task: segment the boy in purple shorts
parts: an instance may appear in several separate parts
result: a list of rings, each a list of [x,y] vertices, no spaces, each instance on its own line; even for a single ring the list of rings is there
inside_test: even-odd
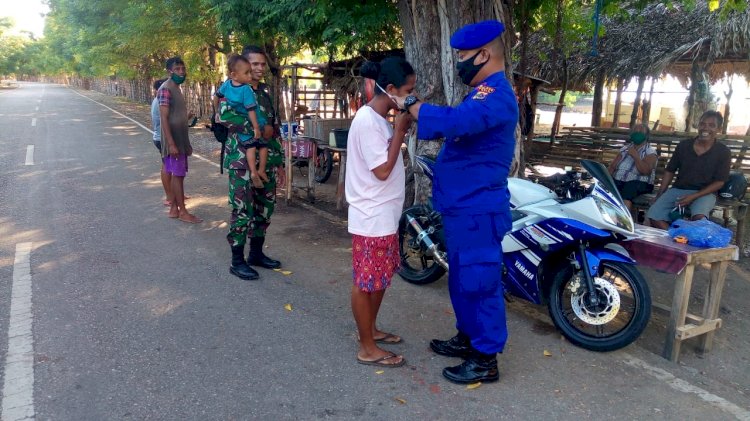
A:
[[[173,57],[166,61],[166,67],[170,77],[158,90],[157,95],[159,106],[162,136],[162,155],[164,162],[165,172],[171,176],[170,207],[168,216],[189,223],[200,223],[202,219],[189,213],[185,207],[184,180],[188,170],[188,156],[192,154],[192,147],[189,140],[188,129],[189,125],[186,104],[179,85],[185,81],[186,75],[186,66],[180,57]]]

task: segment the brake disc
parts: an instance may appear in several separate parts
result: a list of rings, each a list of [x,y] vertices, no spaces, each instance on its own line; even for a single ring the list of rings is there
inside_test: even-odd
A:
[[[585,288],[578,288],[579,293],[571,295],[571,305],[574,312],[579,319],[588,324],[595,325],[602,325],[607,323],[614,319],[619,311],[620,307],[620,296],[616,287],[611,283],[599,277],[595,277],[593,280],[596,291],[600,301],[598,305],[593,308],[585,303],[585,297],[587,292]]]

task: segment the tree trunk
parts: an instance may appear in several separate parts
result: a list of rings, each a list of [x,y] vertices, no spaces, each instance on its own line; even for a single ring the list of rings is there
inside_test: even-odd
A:
[[[624,89],[624,79],[619,78],[617,82],[617,90],[614,108],[613,112],[613,116],[612,127],[616,129],[619,125],[619,120],[621,108],[622,100],[622,93]]]
[[[457,29],[466,24],[489,19],[496,19],[505,23],[506,29],[503,38],[505,44],[506,74],[511,75],[511,48],[515,41],[511,19],[511,0],[473,0],[469,1],[453,0],[399,0],[398,5],[400,22],[403,30],[405,55],[407,60],[413,65],[418,76],[416,89],[426,102],[440,104],[458,104],[469,90],[457,77],[455,67],[455,53],[451,48],[449,43],[450,37]],[[419,155],[437,156],[444,140],[417,142],[413,134],[409,140],[409,150]],[[414,203],[424,203],[431,195],[431,184],[426,177],[414,173],[415,185]],[[517,143],[516,156],[520,156],[520,147]],[[414,168],[414,157],[410,156],[411,167]],[[406,204],[411,203],[410,198],[406,198]],[[512,81],[512,77],[507,78]]]
[[[594,91],[591,126],[596,127],[601,126],[601,118],[603,106],[603,92],[606,76],[604,68],[602,68],[597,75]]]
[[[642,92],[645,84],[645,76],[642,75],[638,77],[638,85],[636,93],[636,97],[633,104],[633,108],[629,124],[629,128],[633,128],[635,125],[638,117],[638,113],[640,109]]]

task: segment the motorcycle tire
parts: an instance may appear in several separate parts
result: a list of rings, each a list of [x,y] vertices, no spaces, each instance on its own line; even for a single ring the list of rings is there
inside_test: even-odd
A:
[[[569,287],[573,277],[572,270],[564,270],[557,274],[551,287],[548,308],[554,324],[571,343],[592,351],[605,352],[623,348],[637,339],[646,327],[651,313],[651,300],[649,288],[644,278],[638,270],[631,265],[617,262],[602,262],[597,277],[602,282],[609,282],[605,289],[601,287],[598,291],[610,294],[614,291],[618,294],[619,304],[614,316],[600,307],[595,309],[576,309],[572,301],[583,303],[583,295],[577,295],[575,301]],[[608,328],[613,331],[605,333]],[[597,313],[601,318],[597,320]],[[612,317],[611,321],[606,319]]]
[[[421,205],[417,205],[409,208],[404,211],[399,221],[399,251],[401,258],[401,264],[398,274],[407,282],[418,285],[424,285],[435,282],[445,274],[445,270],[433,259],[428,256],[424,255],[423,246],[417,250],[409,245],[416,235],[406,219],[407,213],[418,220],[424,229],[430,228],[425,222],[428,209]],[[421,267],[415,266],[414,259],[421,261]],[[427,265],[428,261],[431,261],[432,265]]]
[[[318,149],[317,156],[317,162],[315,174],[315,181],[319,183],[325,183],[330,177],[332,173],[333,167],[333,156],[330,150],[326,149]]]

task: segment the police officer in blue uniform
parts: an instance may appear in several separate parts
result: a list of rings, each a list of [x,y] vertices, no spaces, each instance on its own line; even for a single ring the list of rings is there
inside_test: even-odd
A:
[[[412,95],[403,99],[403,107],[419,122],[417,137],[421,139],[446,138],[445,143],[437,158],[433,183],[433,199],[435,208],[442,213],[448,251],[450,296],[456,317],[457,335],[448,340],[432,340],[430,348],[440,355],[463,358],[464,362],[458,366],[444,368],[443,375],[454,383],[492,382],[499,379],[496,354],[502,352],[508,336],[502,284],[502,238],[512,228],[507,180],[514,153],[518,108],[514,92],[504,72],[505,66],[501,36],[505,26],[500,22],[491,20],[465,26],[454,33],[450,41],[458,55],[457,72],[462,81],[474,89],[455,107],[426,104]]]

